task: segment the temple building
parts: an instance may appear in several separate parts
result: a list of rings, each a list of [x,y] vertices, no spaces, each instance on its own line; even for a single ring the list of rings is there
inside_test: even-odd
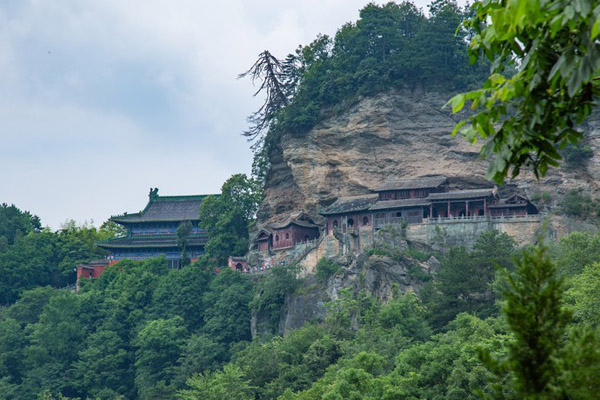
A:
[[[254,237],[254,249],[263,252],[270,252],[274,250],[279,250],[292,247],[298,243],[311,241],[319,238],[320,234],[320,230],[319,225],[315,224],[309,215],[305,213],[298,213],[290,216],[287,220],[282,223],[271,224],[261,228]]]
[[[182,244],[178,237],[177,228],[184,222],[190,222],[191,230],[186,239],[186,254],[192,261],[204,253],[204,247],[207,241],[207,232],[199,227],[199,211],[204,195],[179,196],[158,196],[158,189],[151,189],[148,203],[142,211],[135,213],[118,215],[110,218],[111,221],[123,226],[127,229],[127,235],[98,243],[99,247],[108,250],[111,254],[109,258],[111,265],[122,259],[130,259],[139,260],[164,255],[167,259],[171,268],[179,268],[182,263]]]
[[[505,199],[499,198],[496,188],[492,188],[450,191],[447,177],[435,176],[416,179],[397,180],[390,182],[379,188],[374,190],[375,194],[339,198],[332,204],[319,212],[327,219],[326,228],[327,233],[338,231],[345,232],[359,229],[378,229],[387,224],[418,224],[430,220],[445,218],[451,219],[520,217],[539,213],[536,207],[525,197],[518,195]]]

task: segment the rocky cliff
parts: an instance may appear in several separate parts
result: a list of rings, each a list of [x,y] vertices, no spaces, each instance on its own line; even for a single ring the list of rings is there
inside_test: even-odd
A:
[[[410,178],[429,175],[443,174],[449,177],[451,186],[457,189],[492,185],[485,178],[487,162],[478,158],[478,148],[469,144],[460,137],[451,138],[450,133],[460,118],[441,108],[453,94],[447,93],[428,93],[421,91],[403,91],[383,94],[358,101],[344,112],[329,116],[309,132],[301,135],[285,134],[271,159],[272,167],[266,181],[266,197],[259,213],[259,222],[264,223],[284,220],[292,211],[305,211],[315,216],[318,208],[329,203],[339,196],[365,194],[389,178]],[[521,192],[531,197],[536,193],[548,193],[551,200],[542,206],[550,211],[570,189],[579,188],[596,195],[600,188],[600,118],[594,118],[585,125],[587,143],[594,151],[594,156],[578,168],[554,170],[539,182],[532,174],[524,173],[517,179],[506,184],[500,191]],[[559,218],[554,223],[558,235],[573,229],[582,229],[581,225]]]
[[[342,112],[328,117],[305,135],[285,134],[271,159],[272,167],[266,181],[266,197],[259,212],[259,224],[283,221],[293,212],[306,211],[318,220],[318,208],[329,204],[339,196],[366,194],[390,178],[409,178],[442,174],[448,177],[452,189],[488,187],[494,184],[485,179],[487,161],[479,159],[479,147],[470,145],[460,137],[451,138],[450,133],[460,118],[441,108],[452,93],[406,92],[389,93],[363,99]],[[428,276],[439,264],[435,256],[423,263],[406,256],[394,259],[381,254],[352,254],[348,260],[338,259],[343,269],[325,283],[316,284],[314,275],[309,274],[304,281],[303,289],[287,297],[279,325],[279,333],[286,333],[307,321],[324,318],[326,302],[337,298],[341,288],[364,290],[385,301],[392,295],[394,288],[400,291],[419,291],[422,280],[419,271]],[[539,181],[530,173],[525,172],[499,189],[502,196],[517,192],[525,195],[534,201],[545,214],[551,216],[551,223],[547,233],[557,237],[574,230],[595,230],[595,225],[584,220],[565,217],[555,212],[564,195],[572,189],[579,189],[595,198],[600,195],[600,116],[596,115],[583,126],[586,138],[585,142],[593,151],[593,155],[581,164],[549,171],[547,176]],[[418,226],[419,232],[407,232],[413,236],[426,236],[426,226]],[[253,334],[260,334],[260,318],[254,317]],[[395,244],[382,237],[384,242],[401,251],[407,244]],[[417,240],[413,245],[426,241]]]

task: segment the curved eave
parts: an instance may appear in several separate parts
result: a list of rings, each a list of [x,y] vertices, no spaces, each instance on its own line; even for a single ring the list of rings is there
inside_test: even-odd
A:
[[[150,223],[171,222],[194,221],[199,221],[199,218],[192,218],[184,220],[179,218],[175,219],[144,219],[137,216],[133,218],[121,217],[111,217],[110,220],[116,223],[126,225],[124,224],[145,223]]]
[[[179,249],[181,246],[170,244],[115,244],[109,244],[106,243],[102,244],[97,244],[97,246],[106,249],[113,249],[134,248],[172,248]],[[195,244],[187,244],[187,248],[199,247],[203,247],[206,243],[199,243]]]
[[[364,208],[360,208],[352,210],[336,211],[325,211],[323,210],[318,212],[319,215],[326,216],[340,215],[349,214],[368,212],[371,206]]]

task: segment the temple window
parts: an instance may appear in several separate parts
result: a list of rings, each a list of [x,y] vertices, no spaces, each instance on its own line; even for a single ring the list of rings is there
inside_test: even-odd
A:
[[[276,235],[275,240],[277,243],[279,241],[279,237],[280,236]]]
[[[337,220],[334,220],[333,223],[333,228],[334,230],[338,229],[338,224]]]
[[[366,215],[364,218],[363,216],[362,225],[364,226],[369,225],[369,219]]]
[[[354,223],[353,219],[351,218],[349,219],[348,219],[347,223],[349,228],[353,227]]]
[[[289,239],[289,233],[286,233],[285,235],[285,239]]]

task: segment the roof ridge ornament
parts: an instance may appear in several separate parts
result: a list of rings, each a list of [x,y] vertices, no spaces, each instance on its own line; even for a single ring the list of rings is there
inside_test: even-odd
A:
[[[159,189],[157,188],[150,188],[149,197],[149,198],[151,201],[157,199],[159,197],[158,193]]]

